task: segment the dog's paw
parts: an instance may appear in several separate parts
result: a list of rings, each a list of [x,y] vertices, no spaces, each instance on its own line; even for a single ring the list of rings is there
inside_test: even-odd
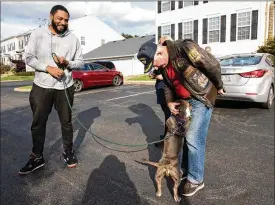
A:
[[[160,192],[156,192],[156,196],[159,197],[161,197],[162,193]]]
[[[175,196],[174,199],[176,202],[180,202],[181,200],[182,199],[178,196]]]

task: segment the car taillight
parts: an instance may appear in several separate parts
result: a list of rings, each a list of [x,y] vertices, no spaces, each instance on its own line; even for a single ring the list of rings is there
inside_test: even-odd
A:
[[[259,69],[261,70],[257,70],[249,72],[241,73],[240,75],[245,78],[259,78],[263,76],[267,71],[268,70],[263,70]]]

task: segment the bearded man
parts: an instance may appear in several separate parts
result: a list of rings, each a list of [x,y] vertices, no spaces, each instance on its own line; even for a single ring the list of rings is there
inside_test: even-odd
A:
[[[43,151],[48,117],[51,112],[53,105],[58,114],[61,125],[63,143],[64,151],[62,155],[68,167],[75,167],[78,162],[73,149],[73,138],[72,113],[67,101],[64,89],[64,82],[68,96],[71,105],[73,105],[74,95],[74,90],[72,74],[72,69],[78,68],[83,66],[83,59],[80,42],[76,36],[69,31],[68,24],[70,15],[67,9],[61,5],[55,5],[50,12],[50,19],[51,23],[45,27],[39,28],[32,32],[25,54],[26,64],[35,70],[35,76],[29,98],[31,109],[33,113],[33,119],[31,127],[32,139],[33,145],[29,160],[25,166],[18,173],[22,175],[28,174],[37,169],[41,168],[45,165],[45,161],[43,157]],[[53,58],[53,54],[56,54],[58,64]]]

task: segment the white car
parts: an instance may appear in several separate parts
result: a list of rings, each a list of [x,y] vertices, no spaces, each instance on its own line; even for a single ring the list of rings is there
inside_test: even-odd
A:
[[[226,94],[217,98],[223,100],[246,101],[256,102],[262,104],[263,108],[269,109],[272,107],[274,96],[274,66],[275,58],[273,55],[266,53],[250,53],[248,54],[234,54],[222,57],[219,58],[221,67],[222,78],[226,92]]]

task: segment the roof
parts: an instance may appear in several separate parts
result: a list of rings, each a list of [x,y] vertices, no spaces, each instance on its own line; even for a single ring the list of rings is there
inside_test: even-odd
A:
[[[10,36],[3,39],[1,39],[1,42],[7,41],[7,40],[18,37],[27,35],[31,33],[31,32],[35,30],[33,29],[31,30],[25,31],[16,35]]]
[[[136,54],[142,44],[148,41],[153,42],[155,42],[155,35],[146,35],[146,36],[131,38],[122,40],[114,41],[109,42],[83,55],[83,59],[100,58],[113,57],[115,56],[120,57],[132,55]]]

